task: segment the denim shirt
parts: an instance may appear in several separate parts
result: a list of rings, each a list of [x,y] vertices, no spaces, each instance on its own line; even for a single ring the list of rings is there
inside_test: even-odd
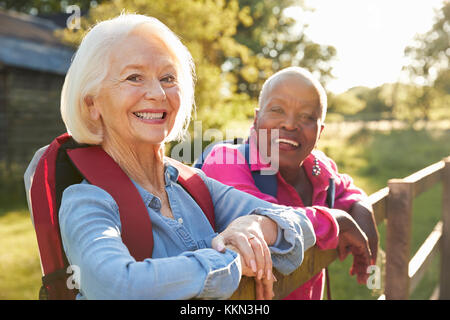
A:
[[[231,222],[239,216],[250,214],[264,215],[275,221],[278,226],[278,236],[275,244],[270,247],[274,268],[284,274],[288,274],[296,269],[302,262],[305,251],[316,243],[313,226],[301,209],[294,209],[266,202],[207,177],[203,172],[197,170],[210,191],[215,211],[216,233],[212,228],[206,217],[194,200],[190,196],[177,182],[178,170],[166,162],[164,169],[165,173],[165,187],[174,219],[166,217],[160,214],[161,200],[134,182],[144,202],[147,206],[152,225],[154,245],[152,257],[138,262],[132,257],[121,239],[121,223],[117,204],[107,192],[85,181],[68,187],[63,194],[59,215],[60,230],[64,249],[69,262],[73,266],[77,266],[78,274],[74,274],[73,279],[79,287],[78,299],[188,299],[192,298],[225,299],[231,296],[238,286],[241,278],[241,269],[240,260],[234,251],[227,249],[223,254],[211,248],[211,240]]]

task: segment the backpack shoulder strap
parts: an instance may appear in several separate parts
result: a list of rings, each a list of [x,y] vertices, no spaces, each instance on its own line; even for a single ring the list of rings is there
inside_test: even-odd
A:
[[[65,264],[65,256],[62,245],[60,234],[58,219],[57,204],[55,190],[55,168],[56,160],[60,146],[70,138],[66,133],[53,140],[40,159],[35,170],[30,190],[31,208],[36,235],[39,248],[42,270],[44,274],[49,274],[63,268]]]
[[[197,172],[192,168],[183,164],[180,162],[171,158],[166,158],[169,162],[172,165],[178,169],[179,173],[178,181],[192,197],[203,211],[214,230],[215,230],[215,222],[214,207],[211,196],[209,190],[203,180]]]
[[[43,275],[42,279],[43,285],[39,292],[39,299],[75,299],[78,290],[68,290],[66,283],[67,276],[66,269],[68,263],[63,248],[60,233],[58,218],[57,198],[55,189],[56,183],[55,175],[56,167],[56,161],[60,147],[71,137],[67,134],[63,134],[52,141],[37,162],[34,172],[30,172],[31,184],[29,191],[29,205],[35,229]]]
[[[217,141],[208,145],[201,154],[194,162],[192,166],[195,168],[200,169],[202,168],[204,161],[215,146],[219,144],[227,144],[236,145],[244,143],[242,138],[235,138],[233,139],[225,140],[221,141]]]
[[[122,228],[122,239],[133,257],[138,261],[151,257],[153,246],[153,237],[151,221],[146,207],[137,189],[131,180],[113,159],[99,146],[91,146],[72,149],[67,149],[67,153],[70,159],[86,180],[108,192],[114,199],[119,207],[120,217]]]
[[[263,174],[258,170],[251,170],[250,157],[250,146],[248,142],[238,146],[238,150],[243,154],[248,165],[255,183],[256,187],[263,193],[270,195],[275,198],[277,197],[278,187],[277,177],[276,174],[272,174],[268,175]]]

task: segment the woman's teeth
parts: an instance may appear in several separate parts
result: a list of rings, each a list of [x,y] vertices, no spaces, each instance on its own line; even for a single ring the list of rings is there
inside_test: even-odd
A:
[[[164,115],[164,112],[157,113],[141,112],[134,112],[134,114],[138,117],[142,119],[148,120],[153,119],[162,119]]]
[[[289,144],[295,147],[298,147],[299,145],[298,143],[292,140],[280,138],[275,140],[277,144],[278,143],[284,143]]]

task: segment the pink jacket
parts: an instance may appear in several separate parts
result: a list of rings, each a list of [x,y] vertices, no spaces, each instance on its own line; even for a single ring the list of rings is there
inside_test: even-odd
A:
[[[327,190],[330,176],[335,178],[335,208],[349,211],[354,203],[359,201],[366,197],[365,193],[354,185],[351,177],[345,174],[338,173],[336,164],[322,152],[315,150],[303,161],[303,166],[313,187],[312,207],[307,208],[306,213],[313,225],[315,231],[317,247],[323,250],[337,248],[339,229],[337,222],[330,214],[326,204]],[[259,161],[259,156],[254,139],[250,139],[250,158],[252,163],[250,169],[243,155],[237,150],[236,146],[223,144],[215,146],[204,162],[202,169],[207,175],[227,185],[233,186],[238,189],[270,202],[293,207],[305,207],[300,197],[294,188],[285,181],[278,171],[277,176],[278,187],[276,198],[261,192],[256,186],[250,171],[259,170],[269,166]],[[324,269],[308,281],[295,290],[285,299],[290,300],[318,300],[322,298],[324,283]],[[321,174],[317,176],[312,176],[312,169],[314,158],[318,158]]]

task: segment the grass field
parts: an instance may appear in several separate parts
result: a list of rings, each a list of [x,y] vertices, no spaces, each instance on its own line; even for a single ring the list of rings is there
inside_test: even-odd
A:
[[[0,299],[37,299],[41,276],[41,272],[36,239],[29,212],[25,208],[15,209],[0,209]]]
[[[351,134],[325,130],[318,146],[336,161],[341,172],[349,173],[354,179],[356,184],[361,187],[369,194],[385,186],[389,178],[401,178],[435,162],[450,154],[450,130],[417,131],[411,130],[372,131],[363,128]],[[7,196],[0,202],[0,299],[37,299],[41,274],[36,238],[25,202],[15,201],[9,202]],[[440,218],[442,186],[438,185],[416,199],[414,209],[412,245],[411,256],[425,239]],[[353,258],[348,257],[344,262],[336,261],[329,266],[333,299],[376,299],[380,292],[372,292],[364,286],[358,285],[354,277],[347,275]],[[413,299],[428,299],[437,283],[439,275],[439,261],[436,261],[411,297]],[[384,248],[385,226],[380,225],[381,248]]]

